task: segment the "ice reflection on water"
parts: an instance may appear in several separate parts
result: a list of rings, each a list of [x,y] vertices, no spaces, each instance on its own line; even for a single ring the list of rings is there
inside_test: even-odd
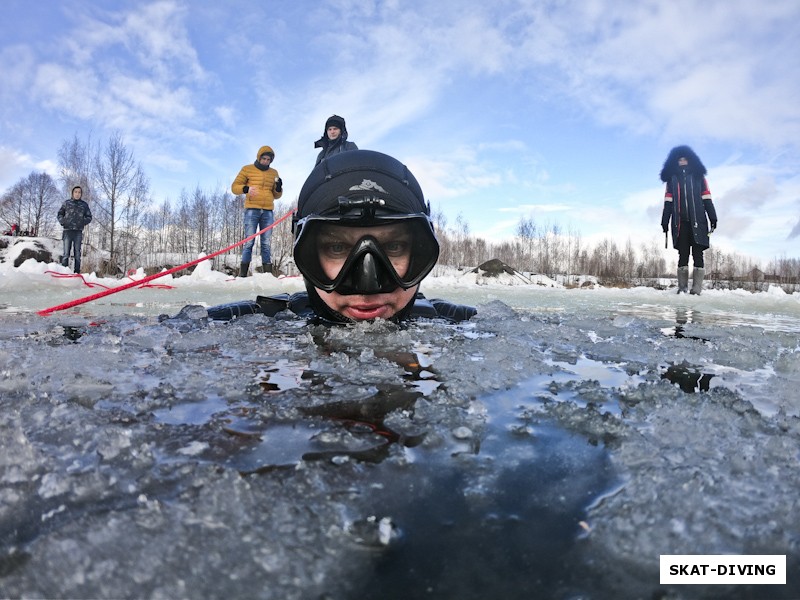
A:
[[[225,432],[247,440],[240,456],[223,461],[244,474],[264,471],[277,467],[297,465],[300,461],[345,456],[366,460],[380,460],[387,443],[398,443],[412,448],[422,440],[419,436],[398,433],[385,426],[384,416],[397,409],[410,410],[418,398],[427,397],[442,384],[436,378],[432,359],[422,352],[388,352],[383,354],[406,369],[405,384],[401,386],[378,386],[369,395],[350,402],[328,402],[320,406],[301,410],[307,417],[315,420],[258,422],[257,415],[240,404],[229,404],[225,398],[216,396],[152,411],[156,420],[169,425],[203,425],[221,421]],[[646,380],[637,374],[628,374],[621,365],[600,362],[580,356],[570,361],[546,359],[544,363],[555,367],[554,372],[525,380],[517,386],[487,402],[491,422],[515,434],[531,434],[528,429],[514,424],[515,409],[520,407],[520,398],[527,398],[538,405],[544,402],[571,402],[584,408],[593,401],[603,412],[620,415],[620,407],[615,398],[600,390],[633,388]],[[313,372],[305,362],[280,359],[268,365],[260,365],[254,378],[266,396],[303,387],[309,388],[314,380],[324,381],[324,376]],[[591,396],[591,386],[596,386],[598,393]],[[469,431],[464,438],[472,437]]]
[[[674,327],[664,329],[665,333],[670,331],[676,335],[683,331],[683,326],[691,324],[726,327],[754,327],[768,331],[794,333],[800,333],[800,318],[795,316],[775,314],[760,314],[746,313],[733,310],[707,309],[699,309],[680,306],[676,307],[669,307],[661,305],[650,305],[646,304],[628,305],[621,304],[616,310],[617,314],[657,319],[675,323]]]

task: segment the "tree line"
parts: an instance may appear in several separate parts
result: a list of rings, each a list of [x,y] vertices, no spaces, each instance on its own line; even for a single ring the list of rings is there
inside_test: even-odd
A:
[[[607,238],[593,245],[584,243],[579,232],[572,230],[564,231],[559,224],[538,224],[531,216],[519,219],[513,239],[492,244],[471,235],[467,224],[460,216],[451,228],[443,214],[435,214],[436,229],[442,248],[441,264],[462,267],[476,266],[492,258],[497,258],[520,271],[555,276],[573,277],[576,282],[581,275],[595,276],[601,284],[609,286],[658,285],[658,280],[676,276],[676,259],[665,260],[663,248],[655,238],[649,243],[635,246],[629,238],[622,247],[613,239]],[[774,259],[765,264],[750,257],[735,253],[729,253],[713,247],[704,252],[706,278],[713,286],[729,288],[733,287],[760,290],[773,283],[782,286],[788,293],[800,289],[800,259],[783,257]]]
[[[243,238],[244,196],[235,196],[228,190],[183,190],[175,203],[165,199],[159,203],[153,198],[148,177],[120,132],[114,132],[103,143],[77,137],[64,141],[58,149],[58,173],[56,179],[44,172],[33,172],[18,181],[0,197],[0,220],[45,237],[61,237],[56,214],[62,202],[71,196],[71,189],[77,185],[83,187],[83,198],[89,202],[94,218],[84,233],[85,267],[103,275],[122,275],[142,265],[152,272],[194,260],[200,253],[211,254],[235,244]],[[512,239],[497,243],[474,236],[462,215],[451,225],[443,213],[434,210],[433,219],[441,247],[439,265],[472,269],[491,259],[499,259],[519,271],[565,277],[594,276],[604,285],[657,285],[658,279],[675,276],[675,261],[667,261],[657,240],[635,247],[629,239],[622,247],[610,237],[591,245],[584,242],[579,232],[551,223],[539,223],[532,217],[521,217]],[[707,279],[715,286],[749,287],[756,290],[771,282],[780,285],[793,292],[800,282],[800,259],[781,257],[764,264],[745,256],[710,248],[705,254]],[[275,228],[272,239],[273,263],[286,273],[293,273],[291,225],[288,220]],[[240,262],[240,246],[213,259],[214,269],[234,273]],[[276,203],[276,220],[295,208],[295,203]]]

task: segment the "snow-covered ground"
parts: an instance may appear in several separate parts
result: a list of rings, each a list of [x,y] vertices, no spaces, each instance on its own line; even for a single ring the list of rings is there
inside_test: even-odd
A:
[[[1,597],[278,598],[800,598],[800,395],[800,294],[707,291],[698,297],[651,289],[566,289],[544,279],[532,284],[451,272],[424,281],[426,295],[479,306],[478,316],[461,326],[422,321],[401,329],[385,322],[337,328],[310,327],[294,318],[250,316],[228,324],[206,322],[202,308],[185,318],[159,321],[158,314],[174,315],[186,304],[209,305],[302,288],[301,280],[264,275],[234,280],[200,264],[191,276],[152,280],[153,287],[130,289],[45,316],[36,313],[122,283],[90,276],[71,278],[67,269],[30,260],[15,268],[0,264],[0,583]],[[666,587],[658,584],[661,554],[787,554],[787,586]]]

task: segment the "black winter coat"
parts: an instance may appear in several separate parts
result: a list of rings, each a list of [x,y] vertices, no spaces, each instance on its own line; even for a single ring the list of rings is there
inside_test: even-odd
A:
[[[350,142],[341,137],[331,143],[324,144],[323,148],[318,155],[316,161],[315,165],[318,165],[321,161],[339,153],[342,152],[354,150],[358,150],[357,146],[354,142]]]
[[[706,249],[710,246],[709,231],[709,220],[715,228],[717,221],[717,215],[704,177],[689,173],[672,175],[666,186],[664,208],[662,214],[662,228],[665,230],[671,219],[671,230],[673,242],[673,247],[677,249],[680,232],[682,227],[691,227],[693,243]]]
[[[68,199],[63,204],[57,213],[57,217],[64,230],[81,230],[92,221],[92,214],[88,204],[83,199]]]
[[[709,233],[709,221],[714,229],[717,224],[717,216],[705,176],[707,171],[697,154],[688,146],[682,145],[671,150],[663,166],[660,177],[666,184],[665,198],[661,221],[662,229],[666,232],[671,220],[671,230],[674,248],[678,249],[678,241],[682,227],[691,227],[693,243],[705,249],[710,246]],[[679,158],[686,158],[688,164],[684,166],[679,165]]]

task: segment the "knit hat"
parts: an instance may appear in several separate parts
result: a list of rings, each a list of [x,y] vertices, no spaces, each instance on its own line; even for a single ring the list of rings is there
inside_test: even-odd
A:
[[[361,196],[372,194],[383,199],[386,203],[379,209],[379,213],[420,214],[430,215],[430,206],[426,203],[421,189],[416,179],[406,166],[390,156],[372,150],[356,150],[335,155],[319,164],[309,175],[300,192],[296,220],[312,215],[324,215],[339,214],[340,210],[339,198]]]

